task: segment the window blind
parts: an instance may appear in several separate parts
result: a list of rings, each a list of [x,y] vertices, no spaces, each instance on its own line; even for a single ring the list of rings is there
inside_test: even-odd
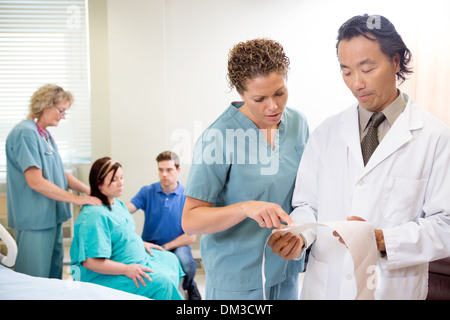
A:
[[[8,134],[14,126],[28,115],[30,98],[35,91],[43,85],[48,83],[57,84],[73,94],[74,102],[69,110],[65,120],[61,120],[58,126],[48,128],[58,146],[63,162],[67,164],[90,160],[91,152],[89,75],[88,45],[86,9],[86,0],[73,0],[69,1],[51,0],[44,1],[36,0],[27,1],[23,0],[4,1],[0,0],[0,161],[0,172],[4,174],[6,170],[5,142]]]

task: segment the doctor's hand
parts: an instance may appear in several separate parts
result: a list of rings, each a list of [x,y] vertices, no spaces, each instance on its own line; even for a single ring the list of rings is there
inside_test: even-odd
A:
[[[367,221],[363,219],[363,218],[355,216],[349,216],[351,217],[347,217],[347,221]],[[346,245],[345,241],[342,239],[338,232],[334,231],[333,232],[333,236],[337,237],[339,238],[339,242],[340,242],[345,245]]]
[[[376,229],[374,230],[375,234],[375,238],[378,250],[378,251],[385,252],[386,250],[383,231],[380,229]],[[349,216],[351,217],[347,217],[347,221],[367,221],[363,219],[363,218],[355,216]],[[334,236],[339,238],[339,242],[340,242],[345,245],[344,241],[336,231],[332,231]]]
[[[261,201],[248,201],[240,203],[246,215],[250,218],[256,221],[260,227],[274,228],[272,227],[278,228],[281,226],[281,222],[284,222],[288,224],[288,226],[294,226],[294,222],[286,212],[277,204]]]
[[[304,245],[302,237],[298,235],[294,235],[289,232],[283,235],[278,232],[274,232],[271,236],[268,241],[268,245],[272,248],[272,252],[287,260],[291,260],[296,258],[300,253]]]

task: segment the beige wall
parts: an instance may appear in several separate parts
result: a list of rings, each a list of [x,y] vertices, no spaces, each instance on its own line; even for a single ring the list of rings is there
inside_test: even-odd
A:
[[[98,0],[96,1],[89,1],[88,6],[89,39],[90,59],[91,102],[92,157],[94,159],[111,154],[111,121],[109,87],[109,65],[108,42],[107,9],[107,0]]]
[[[144,185],[158,180],[155,159],[158,153],[167,148],[161,130],[164,117],[164,101],[163,56],[163,8],[164,1],[118,1],[95,0],[89,2],[90,43],[92,95],[92,129],[93,159],[108,155],[120,162],[125,170],[126,186],[122,200],[126,202]],[[143,214],[137,212],[136,217],[138,230],[142,228]]]

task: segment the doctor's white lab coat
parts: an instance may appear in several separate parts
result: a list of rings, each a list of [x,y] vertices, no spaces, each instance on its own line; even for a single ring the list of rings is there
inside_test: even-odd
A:
[[[372,223],[375,229],[383,229],[387,257],[378,256],[376,299],[425,299],[427,294],[428,262],[450,256],[450,129],[439,121],[421,110],[409,96],[402,93],[407,103],[405,110],[396,120],[364,168],[360,143],[357,104],[330,118],[320,125],[311,136],[302,158],[298,173],[293,199],[294,212],[290,215],[298,225],[303,223],[345,220],[349,216],[358,216]],[[352,258],[347,250],[327,228],[318,228],[316,232],[304,233],[307,243],[312,245],[302,291],[302,299],[354,299],[356,292]]]

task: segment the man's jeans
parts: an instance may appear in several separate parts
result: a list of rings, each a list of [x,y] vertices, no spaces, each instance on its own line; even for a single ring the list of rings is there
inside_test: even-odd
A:
[[[181,264],[182,268],[185,273],[184,280],[182,286],[184,290],[186,290],[191,287],[196,285],[194,279],[196,272],[196,264],[192,255],[191,248],[188,244],[188,246],[184,246],[176,248],[172,251],[178,258]]]

